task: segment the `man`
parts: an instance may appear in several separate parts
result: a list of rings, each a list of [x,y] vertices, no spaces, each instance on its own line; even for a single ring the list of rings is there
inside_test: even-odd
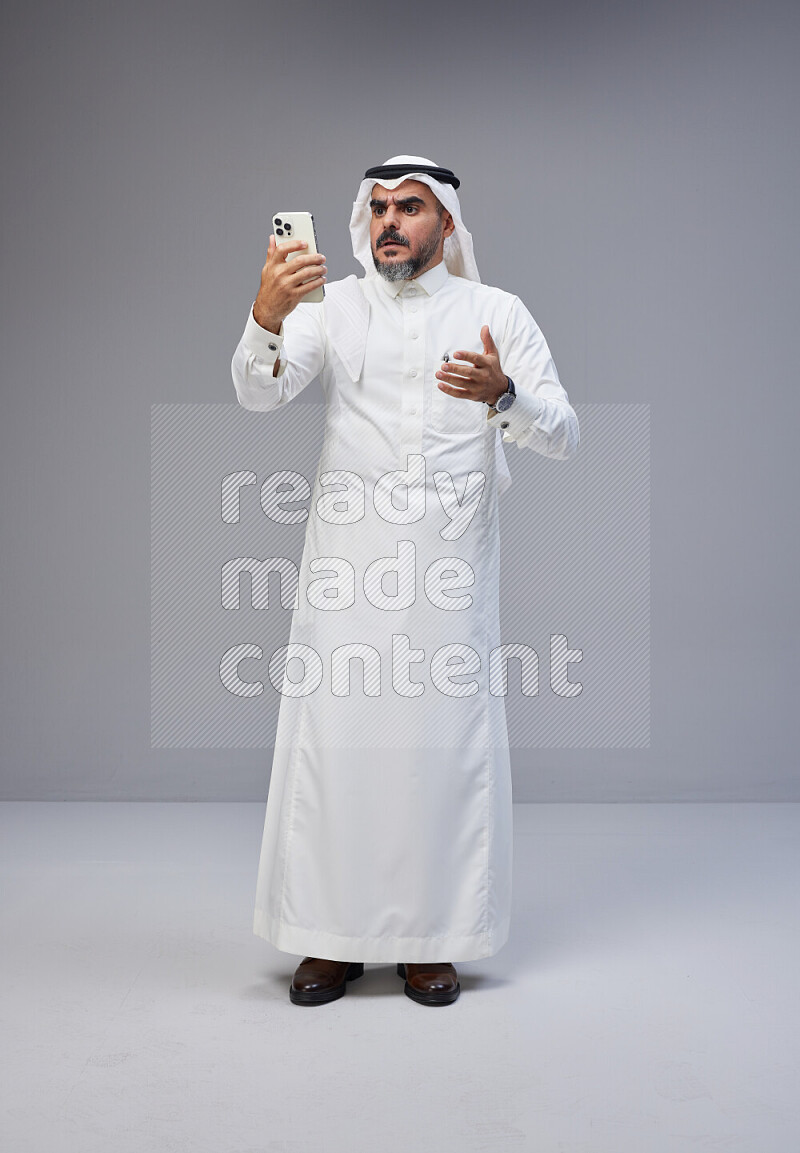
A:
[[[354,254],[367,274],[327,284],[324,306],[301,302],[306,292],[327,282],[325,256],[304,254],[300,241],[279,246],[271,236],[258,294],[231,364],[239,404],[256,412],[280,409],[318,376],[325,394],[325,437],[311,498],[289,646],[273,658],[269,673],[282,694],[257,883],[254,931],[284,951],[306,954],[289,987],[293,1004],[317,1004],[336,999],[367,962],[396,962],[407,996],[425,1005],[452,1004],[461,990],[453,961],[490,957],[507,941],[510,915],[512,843],[511,779],[503,695],[506,670],[492,661],[500,650],[498,494],[511,483],[501,440],[562,460],[578,449],[579,427],[544,337],[519,298],[481,283],[456,193],[459,178],[424,157],[398,156],[364,174],[350,223]],[[535,579],[520,594],[535,599]]]

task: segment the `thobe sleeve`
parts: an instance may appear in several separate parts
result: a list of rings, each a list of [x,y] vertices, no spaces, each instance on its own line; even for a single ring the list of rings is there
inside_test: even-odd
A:
[[[273,334],[256,323],[251,307],[245,328],[231,362],[232,379],[240,406],[250,410],[269,411],[285,404],[300,392],[322,371],[325,357],[325,336],[320,306],[300,303],[286,318],[279,333]],[[274,363],[280,359],[278,376],[273,376]]]
[[[560,459],[567,459],[577,450],[580,437],[577,417],[559,380],[555,364],[544,336],[530,313],[518,298],[514,297],[503,335],[499,341],[495,335],[502,371],[514,381],[517,398],[508,410],[489,417],[488,423],[502,430],[505,441],[514,441],[519,448],[528,447],[539,453]]]

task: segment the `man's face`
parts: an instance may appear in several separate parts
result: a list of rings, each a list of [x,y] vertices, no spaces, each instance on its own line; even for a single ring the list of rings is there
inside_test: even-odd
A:
[[[445,211],[431,189],[421,181],[406,180],[392,191],[377,183],[372,189],[370,235],[371,250],[376,269],[386,280],[413,279],[442,260],[444,239],[454,231],[454,223],[449,212]]]

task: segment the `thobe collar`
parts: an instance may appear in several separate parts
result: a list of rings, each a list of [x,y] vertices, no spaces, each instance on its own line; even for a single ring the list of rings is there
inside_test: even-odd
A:
[[[370,313],[368,302],[361,287],[362,281],[351,275],[345,279],[326,286],[324,305],[328,335],[332,345],[345,367],[351,380],[355,383],[359,378],[364,360]],[[411,291],[431,296],[446,284],[451,275],[443,260],[438,264],[412,280],[387,281],[377,273],[369,280],[378,280],[385,292],[395,299],[405,290],[405,296]]]
[[[388,281],[377,273],[377,278],[386,292],[395,299],[402,292],[407,295],[409,289],[418,288],[422,289],[425,294],[431,296],[445,284],[450,275],[444,260],[439,263],[412,280],[406,280]]]

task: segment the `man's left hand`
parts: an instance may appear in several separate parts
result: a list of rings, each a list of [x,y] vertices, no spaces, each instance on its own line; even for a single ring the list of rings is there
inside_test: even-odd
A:
[[[439,388],[450,395],[488,403],[494,406],[499,397],[508,390],[508,380],[500,366],[499,355],[488,326],[484,325],[481,330],[481,340],[483,344],[483,354],[459,349],[452,354],[457,360],[469,362],[456,364],[451,362],[442,365],[436,376]]]

